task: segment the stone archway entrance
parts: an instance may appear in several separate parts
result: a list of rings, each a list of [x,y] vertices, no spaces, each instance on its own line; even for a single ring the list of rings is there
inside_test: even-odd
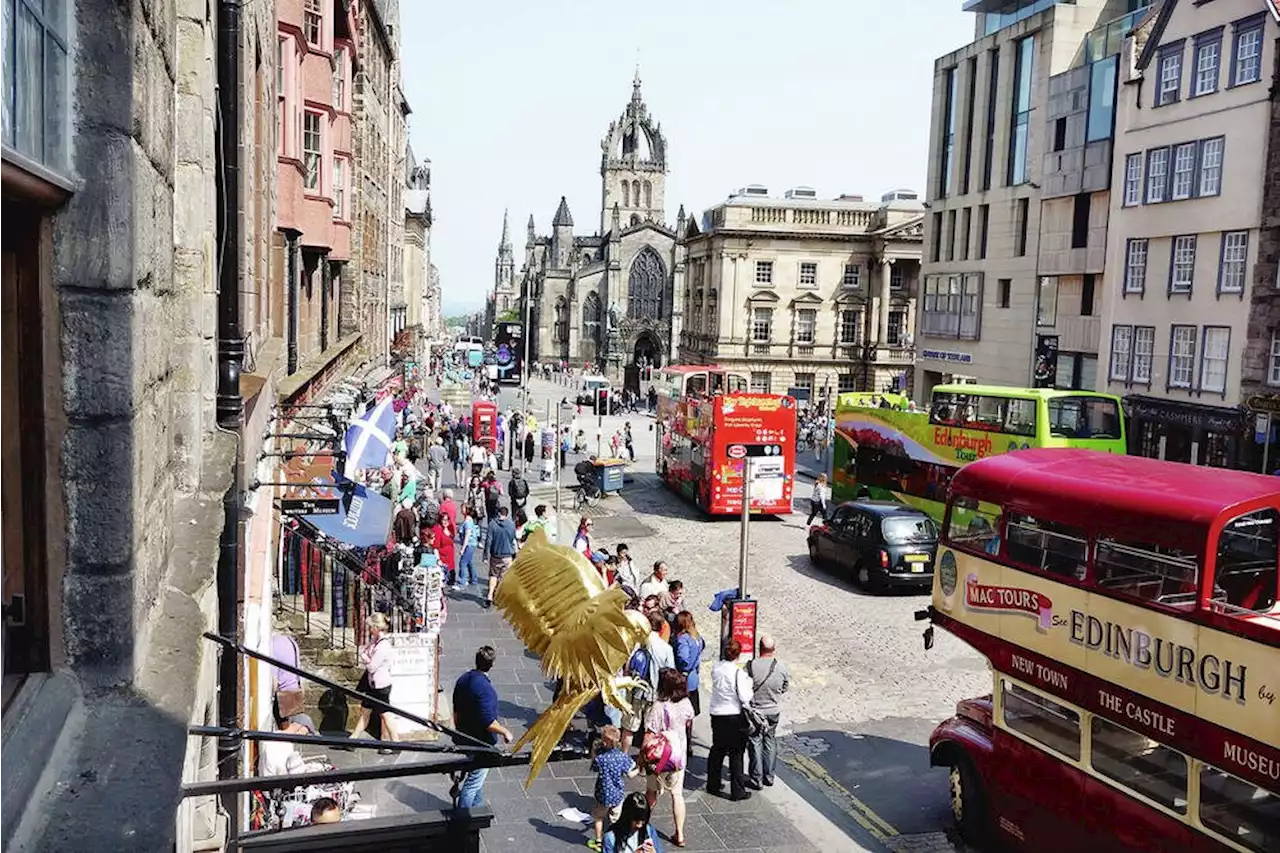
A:
[[[624,388],[640,395],[642,383],[652,378],[652,370],[661,367],[662,359],[661,347],[655,335],[649,331],[644,331],[637,336],[631,358],[624,368]]]

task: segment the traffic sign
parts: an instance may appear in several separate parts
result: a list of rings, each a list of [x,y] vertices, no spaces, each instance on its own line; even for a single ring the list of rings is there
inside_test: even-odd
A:
[[[727,454],[730,459],[742,459],[748,455],[748,448],[744,445],[736,444],[728,446]]]

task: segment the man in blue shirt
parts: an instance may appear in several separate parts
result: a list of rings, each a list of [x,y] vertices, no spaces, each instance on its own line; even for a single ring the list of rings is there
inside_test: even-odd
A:
[[[490,523],[488,544],[489,558],[488,592],[485,607],[491,606],[496,586],[512,563],[517,551],[517,534],[515,526],[511,520],[509,509],[503,505],[498,511],[496,520]]]
[[[513,738],[511,733],[498,719],[498,696],[487,675],[496,660],[496,650],[491,646],[483,646],[476,653],[475,668],[462,675],[455,684],[453,692],[453,723],[456,730],[486,743],[497,744],[500,737],[509,743]],[[483,804],[482,788],[490,768],[480,768],[469,772],[461,783],[458,804],[459,808],[471,809]]]

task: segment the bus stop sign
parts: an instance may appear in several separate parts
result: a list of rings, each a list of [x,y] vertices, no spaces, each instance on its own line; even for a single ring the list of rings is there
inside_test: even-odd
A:
[[[746,451],[742,455],[748,457],[781,457],[783,454],[783,449],[781,445],[766,444],[750,444],[734,446],[730,448],[730,456],[733,458],[741,458],[741,456],[734,457],[732,452],[735,447],[742,447]]]

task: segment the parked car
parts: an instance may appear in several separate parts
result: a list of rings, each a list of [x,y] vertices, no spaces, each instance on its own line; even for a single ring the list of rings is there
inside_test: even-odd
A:
[[[833,567],[868,591],[882,591],[892,587],[909,587],[926,591],[931,585],[938,541],[938,529],[929,515],[915,508],[892,502],[861,500],[844,503],[835,508],[826,522],[811,527],[808,536],[810,558],[815,565]]]

